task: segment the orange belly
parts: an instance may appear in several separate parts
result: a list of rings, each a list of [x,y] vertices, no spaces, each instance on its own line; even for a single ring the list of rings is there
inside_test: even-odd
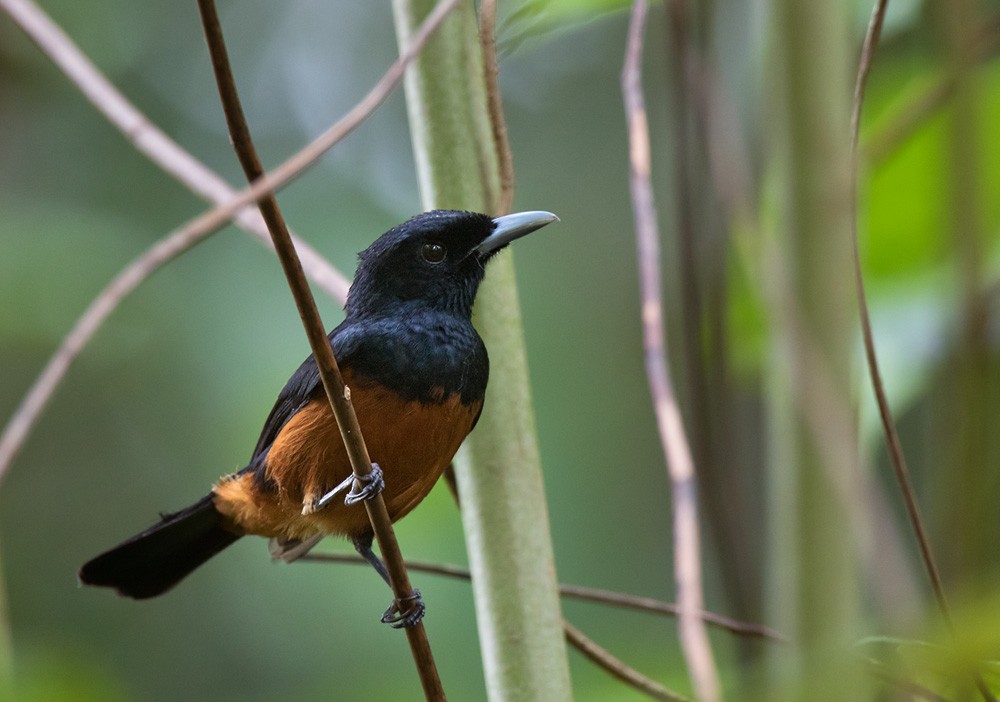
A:
[[[284,426],[273,443],[267,456],[266,475],[277,489],[263,490],[251,472],[224,479],[214,488],[216,509],[230,520],[235,532],[303,540],[318,533],[358,536],[372,531],[364,504],[347,506],[340,495],[318,511],[303,516],[303,507],[319,499],[351,474],[349,460],[326,396],[322,394],[296,413]],[[430,404],[405,399],[381,386],[362,383],[351,386],[353,404],[372,460],[383,469],[385,481],[383,498],[392,521],[402,518],[428,494],[473,426],[481,404],[465,405],[455,393]]]

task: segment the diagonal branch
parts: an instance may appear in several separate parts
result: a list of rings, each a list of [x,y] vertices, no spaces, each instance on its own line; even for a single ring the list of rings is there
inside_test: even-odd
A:
[[[683,699],[654,680],[639,672],[598,644],[564,618],[563,623],[564,637],[569,644],[578,650],[592,662],[626,684],[656,699],[674,701]],[[441,564],[407,561],[406,565],[409,570],[435,574],[462,580],[471,581],[471,572],[467,569]],[[344,563],[367,565],[366,561],[357,555],[348,554],[326,553],[320,554],[310,553],[303,556],[300,560],[330,563]],[[607,602],[629,606],[634,598],[628,595],[585,588],[580,589],[607,596]],[[574,586],[560,586],[560,594],[566,595],[568,589],[572,590]],[[657,603],[668,608],[673,607],[668,603]],[[599,596],[591,601],[602,601]],[[665,610],[649,609],[661,613]]]
[[[347,451],[358,488],[370,479],[372,465],[350,397],[350,390],[346,387],[289,233],[273,193],[266,193],[259,201],[260,210],[267,224],[310,343],[320,376]],[[222,31],[213,0],[198,0],[199,7],[220,95],[234,147],[249,181],[256,182],[265,174],[257,154],[243,113],[224,42]],[[364,503],[390,576],[390,583],[400,611],[416,596],[409,580],[382,494],[378,493]],[[427,699],[444,700],[445,696],[423,623],[418,622],[405,630]]]
[[[702,581],[694,465],[666,361],[666,331],[663,320],[659,259],[658,227],[650,176],[650,153],[648,124],[641,84],[642,35],[644,31],[647,8],[646,0],[637,0],[633,5],[621,82],[627,120],[630,151],[630,181],[636,230],[640,276],[645,363],[661,442],[671,486],[674,527],[674,564],[678,606],[678,625],[680,642],[697,699],[712,702],[720,699],[720,683],[705,625],[699,614],[703,607]]]
[[[232,199],[237,193],[227,182],[175,142],[144,115],[104,76],[64,31],[31,0],[0,0],[0,6],[73,83],[81,92],[126,138],[138,150],[171,176],[201,198],[218,205]],[[295,244],[307,273],[323,290],[341,302],[345,299],[349,281],[306,242],[296,238]],[[266,226],[255,208],[247,207],[237,213],[233,221],[273,250]]]
[[[415,58],[450,10],[457,4],[457,0],[442,0],[414,35],[413,40],[370,91],[345,115],[313,141],[253,185],[171,233],[130,263],[100,292],[61,343],[16,409],[0,435],[0,483],[71,364],[117,305],[153,272],[203,239],[224,226],[242,210],[266,193],[278,190],[295,178],[360,125],[387,97],[398,85],[406,68]],[[0,0],[0,8],[13,1],[22,3],[26,0]]]
[[[666,702],[689,702],[688,698],[682,696],[670,690],[639,672],[611,654],[605,649],[591,639],[582,631],[564,619],[563,626],[566,640],[592,662],[605,670],[619,680],[654,699]]]
[[[225,217],[217,217],[213,227],[185,227],[163,238],[121,270],[92,301],[67,334],[21,401],[0,435],[0,483],[57,388],[77,357],[103,323],[122,301],[154,272],[192,247],[223,226],[229,219]],[[230,217],[236,208],[230,207]]]

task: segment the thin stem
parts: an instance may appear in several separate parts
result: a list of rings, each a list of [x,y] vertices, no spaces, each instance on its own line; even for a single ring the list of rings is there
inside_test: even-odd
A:
[[[640,673],[630,666],[611,654],[576,627],[564,620],[564,631],[566,640],[592,662],[605,670],[619,680],[654,699],[669,702],[689,702],[688,698],[682,696],[668,689],[657,682]]]
[[[719,679],[705,625],[699,614],[703,607],[702,583],[694,465],[666,361],[666,331],[663,321],[659,259],[658,227],[650,177],[650,154],[648,125],[641,83],[641,58],[647,7],[645,0],[637,0],[633,5],[621,82],[627,120],[630,151],[630,181],[636,230],[640,276],[645,363],[662,447],[666,460],[671,489],[674,526],[674,568],[679,610],[678,625],[681,646],[697,698],[705,702],[713,702],[721,697]]]
[[[579,600],[612,605],[674,617],[679,615],[680,609],[677,604],[640,596],[575,585],[560,585],[560,594],[565,597]],[[706,610],[702,610],[696,613],[706,624],[725,630],[734,635],[746,637],[766,639],[779,643],[788,643],[786,637],[767,626],[744,622]]]
[[[342,436],[358,488],[371,473],[371,462],[350,397],[350,392],[343,380],[324,327],[274,195],[268,192],[259,201],[261,212],[268,226],[311,346],[319,374]],[[218,87],[234,147],[249,181],[254,183],[264,175],[242,109],[229,62],[218,17],[213,0],[199,0],[199,6]],[[391,586],[401,611],[404,603],[414,595],[382,495],[378,494],[364,503],[389,574]],[[430,700],[444,700],[445,696],[423,624],[405,628],[426,698]]]
[[[646,597],[578,585],[559,584],[559,594],[565,598],[615,606],[676,618],[679,609],[676,604]],[[781,643],[787,643],[787,638],[769,627],[740,621],[708,611],[703,611],[698,614],[706,623],[739,636],[766,639]],[[452,565],[407,560],[406,566],[410,570],[464,580],[471,580],[470,570]],[[368,562],[356,554],[309,553],[299,559],[305,561],[364,565]]]
[[[224,217],[218,217],[214,227],[202,228],[189,226],[169,234],[124,267],[92,301],[62,341],[28,391],[7,423],[0,438],[0,483],[46,405],[73,362],[107,318],[123,300],[154,272],[201,241],[229,221]],[[230,208],[230,216],[236,208]]]
[[[450,10],[458,4],[458,0],[442,0],[414,34],[413,40],[377,83],[350,111],[313,141],[251,186],[172,232],[126,266],[97,296],[61,343],[23,399],[0,435],[0,483],[69,367],[103,322],[124,298],[157,269],[225,225],[243,209],[265,194],[278,190],[289,183],[362,123],[398,85],[406,68],[415,58]],[[13,0],[0,0],[5,5]]]
[[[866,359],[886,442],[897,483],[903,498],[908,517],[917,540],[924,568],[928,576],[939,611],[951,635],[955,636],[955,629],[943,583],[923,521],[902,446],[886,393],[875,346],[860,258],[857,218],[857,191],[860,121],[866,87],[889,0],[876,0],[862,47],[855,84],[851,120],[850,150],[851,166],[851,237],[853,253],[855,283]],[[984,699],[990,702],[997,700],[978,672],[974,674],[974,683]]]
[[[0,6],[73,83],[80,91],[131,144],[165,172],[204,200],[218,205],[232,199],[237,193],[227,182],[175,142],[131,103],[95,66],[64,31],[31,0],[0,0]],[[338,301],[344,302],[349,282],[341,273],[304,241],[294,238],[305,271],[314,282]],[[247,207],[237,211],[234,222],[273,250],[273,246],[265,224],[256,208]]]
[[[498,79],[498,67],[495,32],[496,14],[496,0],[482,0],[479,13],[479,35],[483,61],[487,101],[493,138],[498,164],[500,187],[498,212],[493,214],[504,214],[511,211],[514,197],[514,179],[513,158],[509,142]]]
[[[925,569],[929,577],[935,598],[950,630],[953,626],[941,578],[920,513],[908,467],[885,391],[875,346],[860,259],[857,213],[858,146],[861,114],[867,80],[889,0],[878,0],[875,4],[863,45],[855,86],[851,122],[851,141],[852,205],[851,230],[854,260],[855,285],[858,299],[861,325],[867,363],[895,476],[904,500],[908,516],[917,539]]]

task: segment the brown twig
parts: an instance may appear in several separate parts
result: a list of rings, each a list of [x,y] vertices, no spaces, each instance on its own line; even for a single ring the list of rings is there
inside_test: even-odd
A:
[[[867,362],[885,436],[896,478],[903,496],[908,515],[917,538],[925,568],[930,578],[933,591],[947,623],[951,627],[951,620],[940,576],[920,514],[905,458],[885,392],[874,341],[860,260],[859,239],[857,228],[857,201],[858,148],[860,129],[860,120],[867,80],[889,0],[878,0],[874,7],[863,44],[855,85],[851,121],[851,170],[853,182],[852,193],[852,237],[856,293],[858,297],[861,325]]]
[[[500,183],[499,212],[493,213],[498,215],[510,212],[513,204],[514,190],[514,178],[513,159],[509,142],[498,79],[498,67],[495,30],[496,18],[496,0],[482,0],[479,12],[479,35],[483,61],[485,85],[494,145],[497,156]]]
[[[675,604],[652,598],[578,585],[559,584],[559,592],[562,597],[584,601],[615,606],[672,617],[676,617],[680,608]],[[739,636],[767,639],[786,644],[788,638],[766,626],[743,622],[708,611],[703,611],[698,614],[709,624]],[[465,580],[471,580],[470,570],[452,565],[407,560],[406,565],[409,570]],[[366,561],[356,554],[310,553],[303,556],[298,560],[307,561],[364,565]]]
[[[259,200],[260,209],[270,232],[310,343],[320,376],[347,450],[358,489],[368,482],[372,465],[350,397],[350,391],[345,384],[274,194],[269,192]],[[243,113],[224,42],[222,31],[213,0],[199,0],[198,4],[220,95],[233,144],[248,180],[253,183],[265,174],[259,160]],[[415,597],[382,495],[378,494],[364,503],[390,577],[390,584],[400,611]],[[430,700],[444,700],[445,696],[423,623],[405,628],[426,698]]]
[[[680,700],[684,699],[633,668],[588,637],[564,618],[563,623],[564,635],[568,643],[579,651],[592,662],[626,684],[655,699]],[[579,589],[599,594],[597,598],[570,594],[576,587],[560,585],[560,594],[585,600],[602,601],[662,613],[673,613],[677,610],[669,603],[659,603],[666,609],[636,607],[636,600],[642,599],[618,593],[583,588]],[[407,561],[406,565],[409,570],[435,574],[471,582],[471,574],[469,570],[450,565]],[[330,563],[368,564],[359,556],[354,554],[308,553],[299,560]]]
[[[228,183],[175,142],[126,99],[80,50],[66,33],[31,0],[0,0],[0,6],[71,81],[80,91],[125,137],[139,152],[145,155],[165,172],[203,199],[214,204],[222,204],[232,199],[237,193]],[[322,289],[340,302],[345,300],[349,282],[341,273],[304,241],[295,238],[295,244],[306,272]],[[273,251],[273,246],[265,224],[256,208],[246,207],[236,214],[234,221]]]
[[[115,276],[89,305],[73,326],[20,403],[0,435],[0,482],[15,458],[38,418],[73,362],[95,333],[119,303],[155,271],[204,239],[208,234],[222,226],[227,220],[221,217],[218,225],[212,229],[202,231],[188,227],[175,232],[154,244],[151,248],[132,261]]]
[[[676,604],[645,597],[576,585],[560,585],[560,592],[562,596],[574,599],[618,606],[674,617],[679,616],[680,608]],[[767,626],[744,622],[706,610],[701,610],[697,614],[705,623],[727,631],[732,634],[739,636],[766,639],[781,643],[787,643],[789,639]]]
[[[611,654],[576,627],[564,619],[563,623],[566,640],[592,662],[609,672],[612,676],[654,699],[669,702],[690,702],[688,699],[668,689],[657,682],[639,672]]]
[[[851,189],[851,237],[853,252],[854,274],[866,360],[893,469],[919,548],[922,561],[941,615],[949,631],[954,635],[955,629],[942,580],[922,518],[902,446],[885,390],[874,341],[861,265],[857,216],[857,186],[859,155],[860,121],[866,87],[889,0],[876,0],[862,47],[855,84],[850,129]],[[977,672],[974,681],[983,698],[989,702],[997,700]]]
[[[870,71],[875,47],[880,35],[888,0],[876,0],[863,45],[855,85],[851,121],[851,142],[852,206],[851,231],[854,259],[855,287],[859,305],[860,319],[867,363],[893,467],[930,581],[935,597],[947,623],[951,627],[951,619],[941,579],[922,520],[901,444],[885,391],[875,347],[860,259],[859,242],[857,227],[857,185],[860,120],[867,80]]]
[[[64,339],[11,417],[0,436],[0,483],[49,400],[75,358],[107,317],[127,295],[154,271],[226,224],[241,210],[265,194],[278,190],[300,174],[365,120],[398,85],[406,68],[420,52],[428,39],[459,0],[441,0],[414,35],[413,40],[377,83],[351,110],[316,139],[250,187],[237,193],[234,197],[197,217],[173,232],[130,263],[101,291]]]
[[[666,361],[666,332],[663,321],[659,260],[658,227],[650,177],[650,153],[648,125],[641,83],[642,40],[647,10],[646,0],[636,0],[632,9],[621,81],[626,113],[630,151],[630,182],[636,231],[640,276],[645,363],[661,442],[671,486],[674,527],[674,561],[678,606],[678,624],[680,643],[697,698],[705,702],[720,700],[720,684],[705,624],[698,614],[703,608],[703,599],[694,465]]]

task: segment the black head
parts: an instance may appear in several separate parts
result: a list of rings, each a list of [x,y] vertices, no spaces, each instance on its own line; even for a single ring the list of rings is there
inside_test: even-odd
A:
[[[385,233],[359,255],[360,261],[348,298],[346,309],[348,318],[397,312],[400,308],[417,307],[430,308],[469,316],[476,293],[484,275],[486,261],[512,241],[558,219],[548,212],[525,212],[492,219],[487,215],[463,211],[435,210],[417,215]]]

